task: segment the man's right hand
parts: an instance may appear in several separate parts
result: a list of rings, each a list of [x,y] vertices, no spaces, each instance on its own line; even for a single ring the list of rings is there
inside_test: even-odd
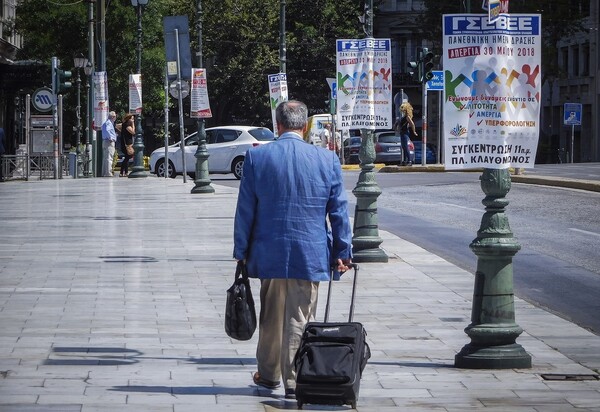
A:
[[[348,265],[352,264],[351,259],[338,259],[337,262],[337,270],[340,274],[344,273],[349,270],[350,270],[350,266],[348,266]]]

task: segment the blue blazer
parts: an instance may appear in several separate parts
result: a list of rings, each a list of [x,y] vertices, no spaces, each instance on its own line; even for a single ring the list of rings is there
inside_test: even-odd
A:
[[[289,132],[283,134],[277,141],[249,149],[246,154],[239,192],[234,228],[234,259],[246,259],[249,276],[261,278],[291,278],[318,281],[329,281],[329,266],[339,258],[348,259],[352,257],[351,245],[352,237],[348,214],[347,196],[344,189],[340,163],[334,152],[306,143],[295,133]]]

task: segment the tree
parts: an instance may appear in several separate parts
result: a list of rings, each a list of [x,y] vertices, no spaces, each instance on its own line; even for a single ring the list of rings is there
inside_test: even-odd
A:
[[[49,65],[52,56],[58,57],[61,62],[61,68],[71,70],[73,65],[73,56],[80,53],[87,55],[88,43],[87,4],[83,2],[65,2],[64,4],[42,0],[22,0],[18,5],[15,29],[24,37],[24,45],[17,57],[22,60],[29,59],[45,62]],[[112,109],[122,114],[128,110],[128,75],[136,70],[136,14],[129,2],[121,1],[108,2],[106,13],[106,68],[108,73],[109,91],[109,101]],[[162,99],[162,76],[164,64],[164,58],[162,38],[155,35],[160,29],[158,21],[151,14],[160,13],[160,2],[150,2],[143,20],[143,38],[144,108],[145,112],[151,112],[160,108]],[[74,106],[74,93],[65,93],[66,107]],[[46,82],[52,82],[49,77]]]
[[[208,77],[208,85],[214,117],[210,123],[242,122],[272,127],[271,120],[267,75],[279,73],[279,0],[225,0],[221,2],[203,2],[203,48]],[[326,77],[335,77],[335,38],[355,38],[359,36],[359,3],[355,0],[316,0],[311,2],[309,8],[304,0],[286,0],[286,68],[290,98],[300,99],[306,102],[312,112],[328,111],[325,102],[329,95]],[[193,4],[172,9],[176,13],[194,15]],[[196,32],[192,42],[195,48]]]
[[[262,125],[272,127],[267,79],[267,75],[279,72],[279,0],[222,0],[202,2],[203,63],[208,72],[208,89],[214,118],[207,121],[207,126],[230,123]],[[324,102],[330,94],[325,78],[335,76],[335,39],[340,38],[353,38],[362,37],[358,20],[361,5],[355,0],[313,0],[308,7],[305,0],[287,0],[286,27],[288,85],[290,97],[305,101],[314,113],[328,110]],[[18,57],[22,59],[35,59],[50,63],[51,56],[59,56],[65,68],[72,64],[72,55],[87,51],[87,3],[64,0],[50,2],[43,0],[21,0],[18,7],[16,29],[23,36],[26,42]],[[194,67],[198,41],[196,2],[182,2],[178,0],[150,0],[143,13],[143,54],[142,63],[144,116],[158,115],[164,104],[164,73],[165,61],[162,16],[189,15],[190,37]],[[136,13],[128,0],[107,1],[106,16],[106,67],[108,74],[110,105],[121,114],[128,109],[128,75],[136,69]],[[189,107],[189,96],[185,104]]]

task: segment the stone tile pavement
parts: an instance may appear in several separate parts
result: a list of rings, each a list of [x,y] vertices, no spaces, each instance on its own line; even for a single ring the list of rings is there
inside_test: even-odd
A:
[[[0,183],[0,412],[44,411],[77,412],[115,411],[174,412],[201,411],[256,411],[295,410],[296,402],[283,399],[283,390],[268,391],[253,386],[251,377],[256,368],[254,355],[256,336],[249,342],[231,341],[223,331],[225,292],[233,278],[232,231],[237,190],[213,183],[215,195],[190,195],[193,182],[149,177],[145,179],[72,179]],[[358,411],[600,411],[600,380],[544,380],[543,374],[597,375],[600,368],[600,337],[517,298],[516,303],[517,322],[524,330],[518,341],[532,356],[533,368],[521,370],[461,370],[453,367],[454,355],[469,341],[463,330],[469,323],[474,276],[442,259],[382,230],[383,247],[390,257],[389,263],[362,264],[354,319],[364,323],[373,354],[362,379]],[[351,277],[346,275],[334,287],[332,319],[346,319],[350,297]],[[586,354],[584,363],[576,363],[553,348],[568,344]],[[345,407],[304,406],[308,410],[349,410]],[[321,287],[322,301],[327,288]]]

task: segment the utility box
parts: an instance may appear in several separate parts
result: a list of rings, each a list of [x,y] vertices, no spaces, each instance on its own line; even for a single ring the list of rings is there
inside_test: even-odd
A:
[[[52,154],[54,151],[54,127],[52,115],[31,115],[30,122],[31,127],[30,130],[30,143],[29,152],[31,155]]]

